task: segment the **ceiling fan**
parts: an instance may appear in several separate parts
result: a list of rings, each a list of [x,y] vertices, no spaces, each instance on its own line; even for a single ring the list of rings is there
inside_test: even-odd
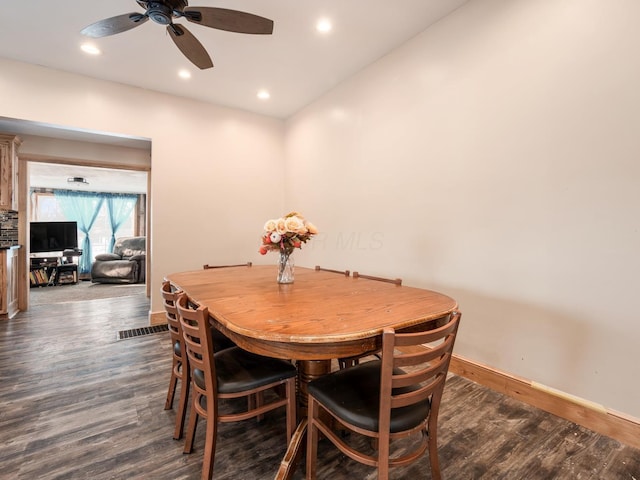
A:
[[[166,0],[154,1],[136,0],[139,6],[145,9],[144,13],[133,12],[101,20],[86,27],[80,33],[84,35],[95,38],[99,38],[124,32],[143,24],[150,19],[159,24],[167,26],[167,31],[180,51],[193,63],[201,69],[213,68],[213,63],[205,48],[184,25],[173,23],[174,18],[183,18],[190,22],[208,27],[232,32],[252,34],[273,34],[273,21],[263,17],[240,11],[221,8],[207,7],[188,7],[188,0]]]

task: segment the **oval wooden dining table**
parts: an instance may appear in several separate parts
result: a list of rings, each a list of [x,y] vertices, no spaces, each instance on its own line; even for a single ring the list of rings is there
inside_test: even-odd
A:
[[[332,359],[361,355],[379,348],[382,330],[386,327],[406,329],[445,317],[457,308],[457,302],[449,296],[430,290],[399,285],[360,277],[356,278],[325,270],[296,267],[294,284],[280,284],[276,283],[276,266],[251,266],[225,267],[175,273],[165,276],[174,287],[183,290],[194,303],[208,308],[211,323],[241,347],[257,354],[296,361],[299,379],[300,422],[277,474],[278,479],[290,478],[306,429],[307,382],[330,371]]]

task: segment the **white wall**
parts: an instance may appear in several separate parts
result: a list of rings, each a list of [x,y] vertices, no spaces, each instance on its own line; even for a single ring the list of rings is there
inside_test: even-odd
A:
[[[80,141],[22,134],[20,137],[22,141],[20,148],[20,156],[36,156],[40,159],[50,157],[54,160],[62,158],[66,160],[81,161],[85,164],[102,166],[106,164],[110,165],[132,167],[143,170],[149,169],[151,165],[150,142],[147,148],[133,148],[120,145],[101,144],[87,141]]]
[[[0,59],[1,116],[144,138],[152,140],[152,310],[159,311],[158,287],[164,274],[219,261],[274,261],[256,254],[263,221],[291,208],[301,211],[324,232],[296,254],[298,264],[348,268],[374,274],[403,277],[405,283],[442,291],[458,299],[464,315],[456,353],[640,418],[638,343],[640,200],[639,88],[640,2],[627,0],[475,0],[307,108],[288,123],[286,135],[281,122],[246,113]]]
[[[152,311],[162,311],[159,293],[162,276],[177,271],[201,268],[204,263],[262,261],[258,252],[263,225],[266,219],[278,214],[283,208],[284,165],[283,160],[283,122],[243,112],[21,63],[0,59],[0,93],[3,117],[93,131],[151,139],[151,275]]]
[[[458,299],[464,317],[456,350],[460,355],[640,418],[640,364],[638,360],[640,295],[640,136],[640,54],[640,2],[633,0],[475,0],[319,100],[288,121],[286,137],[287,200],[317,225],[324,234],[306,246],[297,261],[402,278],[406,284],[439,290]]]

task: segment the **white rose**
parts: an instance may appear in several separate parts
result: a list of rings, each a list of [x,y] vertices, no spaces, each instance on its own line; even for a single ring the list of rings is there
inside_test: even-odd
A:
[[[306,233],[306,228],[303,223],[302,219],[297,216],[293,216],[285,219],[285,226],[287,231],[294,233],[302,234]]]
[[[271,232],[276,230],[276,220],[271,219],[267,221],[264,226],[264,230],[267,232]]]
[[[314,235],[318,233],[318,231],[316,227],[311,222],[307,222],[306,224],[306,228],[310,234]]]
[[[284,218],[280,218],[276,220],[275,231],[282,235],[286,234],[287,232],[286,226],[286,222]]]

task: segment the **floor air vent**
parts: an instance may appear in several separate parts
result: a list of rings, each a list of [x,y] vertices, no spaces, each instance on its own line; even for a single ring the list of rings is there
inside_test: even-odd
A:
[[[164,324],[161,325],[157,325],[146,327],[135,328],[127,330],[122,330],[118,332],[117,339],[122,340],[141,336],[168,331],[168,325]]]

